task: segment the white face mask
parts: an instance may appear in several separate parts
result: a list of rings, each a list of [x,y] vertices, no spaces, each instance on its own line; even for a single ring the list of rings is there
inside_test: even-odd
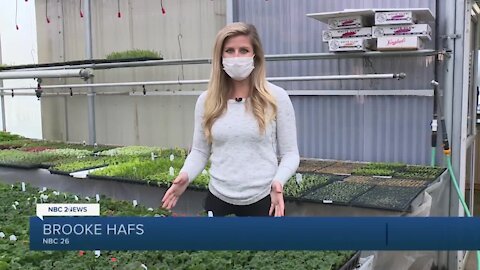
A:
[[[250,75],[254,68],[254,61],[253,56],[251,57],[239,57],[223,58],[222,62],[223,66],[223,68],[228,75],[233,79],[239,81],[241,81],[245,79]]]

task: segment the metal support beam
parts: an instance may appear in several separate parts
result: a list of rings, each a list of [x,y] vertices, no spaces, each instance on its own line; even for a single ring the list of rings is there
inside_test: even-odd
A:
[[[27,71],[4,71],[0,72],[0,79],[19,79],[40,78],[60,78],[79,77],[85,79],[87,79],[93,76],[92,70],[88,69],[69,69],[67,70],[49,70]]]
[[[42,86],[43,90],[51,89],[74,88],[86,88],[109,87],[125,87],[140,86],[163,85],[178,85],[201,84],[205,84],[209,82],[208,78],[201,80],[185,80],[163,81],[154,81],[132,82],[106,83],[78,84],[56,85],[48,85]],[[406,77],[406,73],[400,73],[396,74],[374,74],[352,75],[337,75],[315,76],[280,77],[272,77],[266,79],[271,82],[288,81],[308,81],[331,80],[352,80],[375,79],[402,79]],[[0,90],[22,90],[35,89],[35,87],[15,87],[11,88],[0,88]]]
[[[0,102],[2,118],[2,129],[5,133],[6,129],[6,124],[5,107],[5,103],[4,94],[3,96],[4,91],[2,90],[0,90],[0,94],[1,94],[0,98]],[[0,37],[0,65],[2,62],[2,57],[1,40],[1,35]],[[3,88],[3,80],[0,79],[0,88]]]
[[[93,54],[92,35],[91,0],[85,0],[84,8],[85,22],[85,39],[86,43],[85,52],[85,58],[90,60],[93,59]],[[88,101],[88,125],[89,137],[88,139],[89,145],[94,145],[96,142],[96,134],[95,111],[95,95],[96,95],[94,87],[88,87],[89,94],[87,95]],[[91,78],[87,80],[87,84],[93,84],[93,79]]]

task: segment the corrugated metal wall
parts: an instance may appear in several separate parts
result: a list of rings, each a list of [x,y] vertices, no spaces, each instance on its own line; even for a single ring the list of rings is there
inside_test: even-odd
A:
[[[300,153],[306,157],[367,161],[391,161],[424,164],[429,163],[430,125],[433,103],[431,97],[401,96],[292,96],[297,116]],[[331,0],[314,1],[308,0],[277,0],[273,1],[257,0],[242,1],[234,0],[234,20],[253,23],[260,33],[266,54],[279,54],[328,52],[328,48],[321,40],[322,30],[327,29],[325,24],[305,16],[304,14],[360,8],[429,8],[435,14],[435,0],[414,1],[382,0],[345,1]],[[291,76],[406,72],[408,77],[404,80],[365,80],[277,83],[289,90],[338,90],[367,89],[378,90],[428,89],[433,76],[434,66],[432,57],[397,57],[387,58],[334,59],[328,60],[274,62],[268,63],[268,76]],[[433,48],[433,42],[429,42],[428,47]]]
[[[211,56],[215,36],[218,30],[225,25],[225,0],[205,1],[192,0],[164,1],[165,15],[161,11],[160,0],[120,0],[121,19],[117,17],[117,1],[105,0],[91,0],[92,22],[93,58],[102,59],[112,52],[133,49],[147,49],[160,52],[165,59],[179,59],[206,58]],[[95,105],[96,119],[97,143],[103,143],[125,145],[138,144],[147,145],[188,147],[191,143],[193,130],[193,114],[196,97],[192,96],[97,96]],[[85,59],[85,18],[80,17],[80,0],[47,0],[36,0],[39,63]],[[88,111],[86,96],[66,97],[42,97],[42,126],[44,138],[82,142],[88,140]],[[194,79],[208,79],[210,72],[210,65],[173,66],[128,68],[95,71],[94,82],[113,82]],[[146,87],[147,91],[162,90],[204,90],[206,85],[185,85],[183,86],[163,86]],[[44,80],[44,84],[82,83],[79,79],[58,80]],[[112,88],[97,88],[96,92],[111,92]],[[45,15],[47,11],[51,23],[46,22]],[[130,91],[132,88],[112,89]]]

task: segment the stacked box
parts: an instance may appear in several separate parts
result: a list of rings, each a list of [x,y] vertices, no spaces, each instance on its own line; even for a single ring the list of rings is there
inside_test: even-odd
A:
[[[328,41],[329,47],[329,51],[333,52],[352,51],[366,51],[372,48],[372,45],[369,39],[363,38],[343,38],[339,39],[333,39]]]
[[[393,11],[391,12],[376,12],[375,15],[375,25],[388,25],[413,24],[417,21],[415,16],[412,11]]]
[[[330,52],[362,51],[370,50],[372,46],[371,40],[372,36],[372,30],[371,26],[373,21],[373,17],[357,16],[345,16],[328,19],[328,30],[324,30],[322,36],[323,42],[328,42]]]
[[[363,28],[342,29],[338,29],[324,30],[323,33],[322,38],[323,42],[328,42],[328,41],[333,39],[350,38],[371,38],[372,36],[372,28],[370,27],[361,27]]]
[[[423,49],[425,40],[431,40],[432,30],[428,24],[415,24],[417,21],[417,17],[413,11],[384,11],[375,13],[375,26],[372,27],[372,36],[377,39],[376,49],[380,51],[405,50],[416,50]]]

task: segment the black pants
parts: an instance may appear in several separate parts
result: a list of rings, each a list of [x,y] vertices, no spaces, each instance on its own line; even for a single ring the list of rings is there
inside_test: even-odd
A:
[[[215,196],[209,191],[205,201],[204,207],[207,212],[212,211],[214,216],[224,216],[233,214],[237,216],[269,216],[269,211],[271,204],[271,200],[269,195],[257,202],[249,205],[235,205],[227,203],[220,199]]]

